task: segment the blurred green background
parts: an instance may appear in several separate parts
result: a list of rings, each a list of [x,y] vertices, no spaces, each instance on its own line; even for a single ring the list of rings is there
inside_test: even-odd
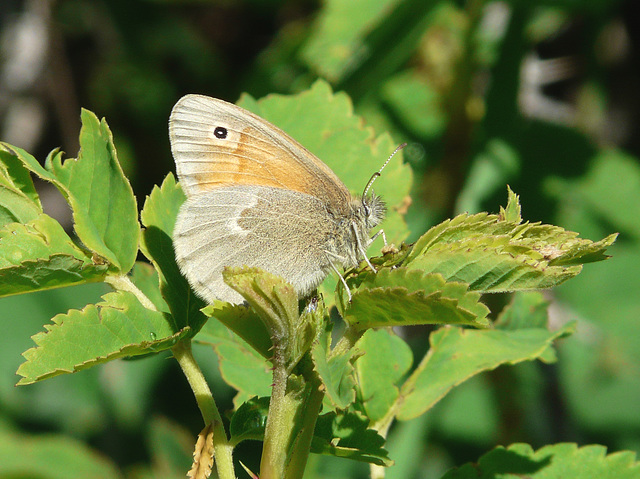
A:
[[[614,231],[621,234],[607,262],[590,265],[575,279],[548,293],[552,327],[578,318],[578,333],[560,344],[557,365],[525,364],[483,375],[460,386],[424,417],[396,425],[388,443],[395,463],[388,478],[437,478],[450,466],[473,460],[495,445],[526,441],[536,447],[562,441],[605,444],[611,450],[640,450],[640,176],[640,5],[634,0],[481,1],[383,0],[4,0],[0,5],[0,138],[43,158],[56,146],[76,156],[82,106],[106,117],[113,131],[119,156],[140,203],[173,167],[166,127],[171,106],[185,93],[199,93],[235,101],[243,91],[255,96],[303,91],[319,76],[353,97],[355,111],[378,132],[389,131],[397,143],[407,142],[403,157],[414,169],[415,183],[407,215],[413,241],[430,226],[459,212],[495,211],[506,202],[506,183],[521,196],[524,219],[558,224],[595,241]],[[202,426],[190,391],[176,364],[165,355],[109,364],[26,387],[14,388],[22,352],[33,346],[30,336],[42,330],[53,315],[96,301],[107,287],[94,285],[0,299],[0,477],[184,477],[194,436]],[[366,477],[368,467],[345,460],[311,457],[307,477]],[[233,391],[220,380],[211,352],[197,350],[222,411],[230,409]],[[46,211],[71,229],[69,210],[49,185],[39,185]],[[255,471],[260,451],[259,443],[244,443],[236,455]],[[66,470],[65,448],[86,455],[86,469]],[[425,351],[428,330],[415,328],[406,332],[417,353]],[[491,295],[486,301],[497,313],[506,298]]]

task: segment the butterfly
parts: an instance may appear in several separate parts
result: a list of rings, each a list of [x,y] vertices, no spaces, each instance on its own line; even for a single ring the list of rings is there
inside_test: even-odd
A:
[[[171,112],[169,126],[171,147],[180,184],[187,197],[178,214],[173,235],[174,247],[178,266],[196,293],[210,303],[217,299],[236,304],[244,302],[243,297],[223,282],[222,271],[225,266],[244,266],[257,267],[282,277],[294,286],[300,298],[312,293],[332,270],[339,274],[337,266],[352,267],[364,259],[375,272],[365,252],[371,241],[370,233],[384,218],[387,208],[380,197],[367,191],[382,169],[373,176],[361,197],[354,196],[328,166],[281,129],[247,110],[219,99],[193,94],[180,98]]]

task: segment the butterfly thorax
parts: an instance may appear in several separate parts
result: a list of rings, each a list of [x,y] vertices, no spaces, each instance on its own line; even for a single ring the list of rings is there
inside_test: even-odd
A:
[[[338,214],[334,215],[335,223],[334,233],[327,238],[327,251],[329,255],[328,260],[333,263],[338,263],[345,267],[357,266],[360,261],[364,259],[363,255],[370,242],[371,230],[383,221],[386,210],[385,204],[380,197],[373,194],[366,198],[353,197],[350,203],[346,214]]]

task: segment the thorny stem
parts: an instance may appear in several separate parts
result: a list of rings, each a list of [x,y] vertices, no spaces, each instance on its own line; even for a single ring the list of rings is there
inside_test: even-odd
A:
[[[273,386],[266,426],[260,471],[260,479],[298,479],[302,478],[308,457],[315,424],[321,408],[324,395],[319,379],[311,367],[302,368],[301,375],[291,374],[285,366],[281,352],[275,351],[273,362]],[[307,354],[300,362],[311,361]]]

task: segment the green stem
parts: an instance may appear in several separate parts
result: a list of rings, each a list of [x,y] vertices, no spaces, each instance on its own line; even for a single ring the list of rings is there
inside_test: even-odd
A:
[[[311,368],[305,368],[301,375],[290,374],[281,358],[282,354],[276,351],[273,361],[273,386],[266,426],[260,470],[260,479],[300,479],[303,475],[317,418],[319,414],[324,394],[321,390],[319,380]],[[307,363],[311,360],[307,353],[301,361]]]
[[[107,275],[104,280],[107,283],[117,290],[126,291],[132,293],[146,309],[157,311],[157,309],[150,299],[134,284],[128,276],[124,275]]]
[[[177,343],[172,349],[173,353],[187,379],[194,394],[205,424],[213,423],[213,443],[216,468],[220,479],[235,479],[235,475],[232,458],[233,446],[229,443],[222,420],[208,385],[192,353],[191,340],[184,340]]]
[[[299,434],[291,450],[290,457],[290,462],[287,467],[285,479],[297,479],[303,477],[304,472],[309,455],[316,423],[321,410],[324,397],[324,391],[322,388],[322,383],[316,372],[309,368],[304,376],[308,378],[306,400],[304,406],[301,411],[301,420],[299,430]]]

